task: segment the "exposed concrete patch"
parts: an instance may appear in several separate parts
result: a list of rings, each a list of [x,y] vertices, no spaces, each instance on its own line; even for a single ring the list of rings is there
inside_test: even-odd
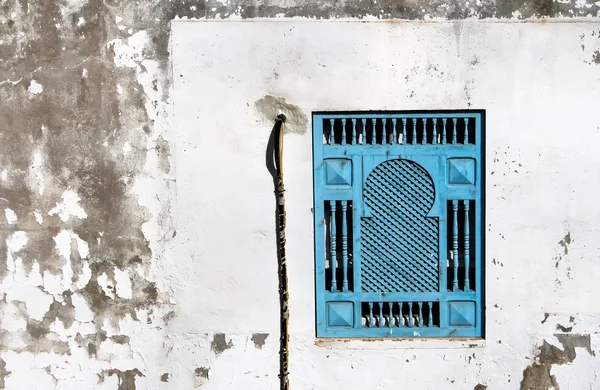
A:
[[[170,375],[169,373],[165,373],[161,375],[161,382],[169,382]]]
[[[537,353],[532,364],[523,371],[523,378],[520,384],[520,390],[561,390],[555,376],[550,373],[553,364],[560,365],[572,363],[576,357],[576,353],[575,348],[584,348],[590,355],[596,356],[592,349],[590,335],[566,334],[555,334],[563,348],[562,350],[544,340]]]
[[[218,333],[214,334],[213,339],[211,343],[211,350],[214,351],[217,356],[224,352],[224,351],[233,347],[234,346],[231,339],[227,342],[226,337],[224,333]]]
[[[251,339],[253,341],[256,348],[260,349],[264,346],[265,342],[269,335],[268,333],[253,333]]]
[[[11,372],[6,370],[6,365],[5,361],[1,358],[0,359],[0,389],[5,389],[5,377],[9,375],[10,375]]]
[[[489,387],[488,386],[480,384],[477,384],[474,389],[475,390],[485,390]]]
[[[594,63],[599,64],[600,64],[600,51],[595,51],[593,55],[593,59],[592,59]]]
[[[197,367],[194,372],[195,373],[194,380],[194,387],[197,388],[203,386],[210,378],[209,379],[210,373],[210,368],[205,367],[201,366],[203,367]]]
[[[118,386],[119,384],[118,390],[136,390],[135,380],[137,376],[144,376],[136,367],[136,369],[123,371],[115,369],[108,370],[108,376],[117,375],[118,377]]]
[[[265,121],[273,123],[278,114],[282,114],[286,115],[285,129],[288,133],[305,134],[308,130],[308,121],[307,117],[298,106],[290,103],[287,103],[285,98],[269,95],[265,95],[264,97],[255,102],[255,106]]]

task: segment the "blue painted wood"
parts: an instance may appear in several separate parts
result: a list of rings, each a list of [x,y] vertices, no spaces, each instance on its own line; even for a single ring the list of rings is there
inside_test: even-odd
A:
[[[458,269],[459,265],[458,250],[458,200],[452,200],[453,220],[452,240],[453,246],[453,269],[454,273],[453,280],[453,290],[457,292],[459,288],[458,281]]]
[[[342,213],[342,251],[343,277],[343,281],[342,292],[348,292],[348,244],[347,213],[347,201],[341,201]]]
[[[432,327],[433,311],[433,309],[432,302],[428,302],[429,313],[428,320],[428,327]]]
[[[330,212],[331,210],[330,219],[330,238],[331,262],[330,266],[331,270],[331,291],[336,293],[337,289],[337,280],[336,276],[337,272],[337,250],[336,246],[337,242],[336,227],[336,205],[337,201],[330,201]]]
[[[464,210],[464,258],[465,270],[464,291],[470,291],[470,282],[469,278],[470,262],[470,237],[469,218],[469,214],[470,200],[463,200]]]
[[[362,126],[361,133],[361,144],[367,144],[366,135],[366,119],[367,118],[363,117],[361,119]]]
[[[481,337],[483,333],[483,285],[484,211],[483,130],[483,115],[476,111],[446,113],[321,113],[313,115],[315,269],[317,336],[343,338],[412,337]],[[424,182],[425,175],[431,179],[435,198],[424,219],[402,220],[390,210],[381,215],[381,210],[366,202],[369,197],[388,210],[398,186],[416,188]],[[429,286],[421,265],[389,260],[409,257],[395,236],[407,237],[422,230],[427,219],[435,220],[437,244],[430,250],[433,255],[436,281]],[[352,164],[351,185],[325,185],[325,158],[330,159],[346,159]],[[326,202],[337,202],[338,224],[335,228],[342,231],[334,252],[325,244],[332,239],[325,223]],[[474,175],[467,183],[454,171],[454,185],[449,180],[449,159],[456,161],[471,159],[475,161]],[[337,118],[352,127],[352,139],[343,140],[344,134],[324,138],[323,126],[335,125]],[[326,291],[326,257],[332,257],[332,271],[339,263],[340,287]],[[459,289],[454,290],[454,272],[450,277],[446,264],[448,249],[453,253],[451,263],[465,267],[465,279],[458,280]],[[406,173],[412,175],[405,184],[393,171],[406,164],[392,162],[406,160],[420,168]],[[380,145],[370,135],[363,143],[367,120],[376,127],[383,126]],[[421,289],[412,291],[385,279],[400,276]],[[466,252],[455,253],[453,219],[459,222],[457,236]],[[368,220],[374,221],[372,237],[362,236],[361,226]],[[406,126],[410,118],[409,131],[414,132],[411,143],[406,143]],[[465,124],[464,137],[456,131],[459,120]],[[433,134],[429,138],[426,132],[427,120],[433,124]],[[420,207],[414,202],[400,203],[396,207]],[[453,201],[459,205],[460,217],[454,218]],[[423,133],[415,127],[418,120],[423,122]],[[334,280],[327,280],[327,286],[334,286]],[[447,249],[448,234],[452,247]],[[474,270],[474,274],[468,275],[468,268]],[[374,289],[368,286],[390,286]],[[452,277],[449,291],[447,282]],[[462,217],[470,213],[471,219]],[[378,174],[381,178],[373,181]],[[412,240],[422,240],[415,236]]]
[[[342,145],[346,145],[346,121],[344,118],[342,121],[342,134],[341,143]]]
[[[401,144],[405,144],[406,142],[406,128],[407,118],[401,118],[402,122],[402,131],[401,135],[402,137],[400,142],[398,143]]]
[[[442,144],[446,144],[447,122],[447,118],[443,117],[445,118],[442,118],[442,124],[443,122],[442,131]]]
[[[331,132],[330,131],[329,141],[329,145],[331,145],[335,144],[335,139],[334,124],[335,120],[333,119],[329,119]]]
[[[376,143],[376,123],[377,119],[376,118],[372,118],[371,120],[372,124],[371,141],[371,145],[375,145]]]
[[[453,118],[452,119],[453,124],[452,129],[452,144],[455,145],[456,145],[457,141],[457,118],[455,117]]]

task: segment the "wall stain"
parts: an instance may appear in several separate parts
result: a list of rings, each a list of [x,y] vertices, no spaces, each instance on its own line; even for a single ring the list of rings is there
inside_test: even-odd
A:
[[[255,347],[259,349],[262,349],[269,335],[268,333],[253,333],[251,339],[254,343]]]
[[[159,379],[163,382],[169,382],[170,376],[170,374],[169,373],[165,373],[161,375],[161,379]]]
[[[480,384],[477,384],[473,390],[485,390],[489,387],[488,386]]]
[[[559,241],[559,244],[563,249],[565,255],[568,255],[568,247],[569,245],[572,241],[571,237],[570,232],[568,232],[563,239]]]
[[[135,380],[137,376],[143,377],[144,375],[137,369],[123,371],[115,369],[107,370],[108,376],[117,375],[118,379],[118,386],[119,384],[118,390],[136,390]]]
[[[596,356],[591,347],[591,340],[589,334],[580,335],[578,334],[554,334],[562,345],[563,349],[557,347],[544,340],[531,365],[526,368],[523,372],[523,378],[520,384],[520,390],[548,390],[552,388],[555,390],[561,390],[555,376],[550,374],[552,365],[560,365],[572,363],[576,357],[576,353],[575,348],[584,348],[590,355]]]
[[[266,94],[263,98],[258,100],[254,103],[255,107],[266,122],[272,123],[278,114],[282,114],[286,115],[285,131],[288,133],[299,134],[305,134],[308,130],[308,118],[299,107],[291,103],[287,103],[285,98]]]
[[[231,340],[231,338],[227,343],[225,333],[218,333],[214,334],[213,339],[211,343],[211,350],[214,351],[217,356],[224,352],[224,351],[233,347],[234,346]]]

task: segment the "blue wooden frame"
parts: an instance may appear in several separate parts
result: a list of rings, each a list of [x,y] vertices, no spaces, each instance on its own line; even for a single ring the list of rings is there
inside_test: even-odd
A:
[[[484,136],[485,110],[465,110],[461,111],[377,112],[313,112],[314,225],[315,249],[316,328],[318,338],[484,338],[484,318],[485,172]],[[429,214],[438,218],[439,228],[439,287],[438,291],[422,292],[364,292],[361,285],[361,221],[369,212],[364,209],[363,186],[369,174],[378,164],[390,160],[406,160],[414,162],[427,170],[435,185],[435,201]],[[334,291],[326,291],[327,257],[326,214],[326,201],[346,201],[352,204],[351,226],[352,231],[353,291],[344,291],[340,286]],[[457,278],[449,274],[449,266],[447,238],[452,230],[450,223],[453,201],[460,206],[466,231],[459,239],[463,252],[464,282],[462,290],[448,287],[448,278]],[[425,134],[428,121],[434,121],[433,141],[428,143],[426,134],[422,143],[401,144],[382,141],[391,137],[385,133],[393,122],[394,139],[400,139],[396,131],[409,120],[422,121]],[[383,121],[384,131],[381,143],[374,145],[367,142],[359,145],[354,137],[355,124],[370,120]],[[343,140],[337,143],[331,137],[328,143],[324,143],[326,125],[336,120],[343,120],[346,124],[351,123],[352,132],[343,131]],[[448,138],[445,144],[436,143],[438,124],[453,121],[454,142]],[[467,135],[463,135],[464,142],[456,143],[457,121],[464,121]],[[407,302],[409,317],[404,327],[403,304],[398,302]],[[421,310],[423,305],[429,312],[429,327]],[[365,304],[370,307],[371,313],[365,324]],[[399,320],[395,324],[392,309],[398,311]],[[470,267],[474,267],[474,280],[469,281]],[[379,325],[375,324],[373,317],[379,311]],[[469,128],[474,128],[475,134],[468,135]],[[344,161],[351,163],[351,168],[346,167]],[[459,269],[457,259],[453,269]],[[330,264],[338,264],[334,257]],[[432,320],[432,306],[436,310]],[[468,127],[471,120],[476,125]],[[452,243],[456,254],[457,245]],[[389,309],[388,317],[383,311]],[[414,319],[415,326],[409,326]]]

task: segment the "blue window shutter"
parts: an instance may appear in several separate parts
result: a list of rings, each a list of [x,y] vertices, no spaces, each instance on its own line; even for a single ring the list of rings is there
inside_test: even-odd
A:
[[[484,245],[484,111],[443,112],[313,113],[314,203],[317,337],[328,338],[483,337],[484,325],[483,279]]]

